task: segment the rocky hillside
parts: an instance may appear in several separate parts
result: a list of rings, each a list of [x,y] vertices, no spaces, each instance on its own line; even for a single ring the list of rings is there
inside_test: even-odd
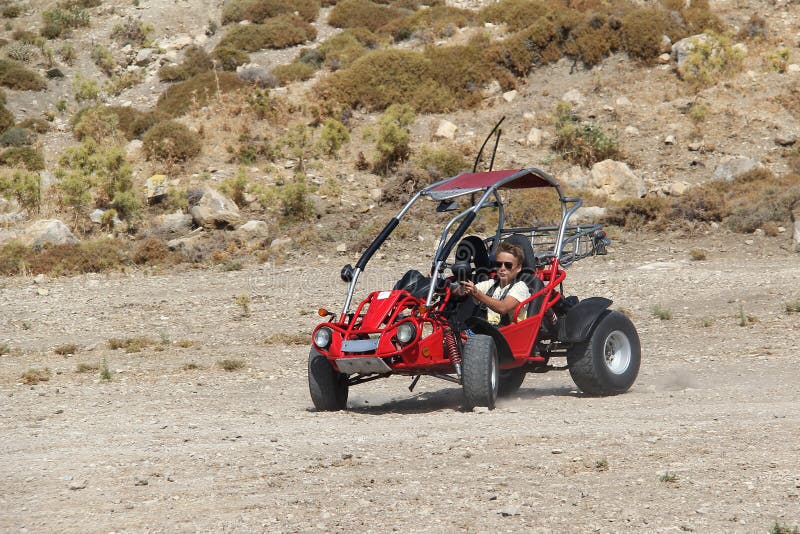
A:
[[[334,241],[340,251],[358,251],[413,186],[469,168],[486,132],[503,116],[506,120],[495,167],[540,166],[579,192],[596,208],[584,214],[614,223],[663,230],[763,232],[788,241],[800,197],[800,90],[800,4],[791,1],[639,2],[608,8],[595,1],[434,2],[429,6],[406,0],[385,4],[356,0],[319,4],[315,0],[45,1],[0,1],[2,20],[0,78],[5,111],[0,115],[0,238],[6,257],[1,274],[53,269],[65,272],[101,269],[127,263],[216,262],[235,267],[237,257],[254,252],[264,261],[289,244],[304,250]],[[68,248],[44,262],[38,249],[43,243],[86,243],[100,236],[117,239],[103,250],[106,263],[72,266]],[[417,222],[406,235],[428,235],[425,222]],[[522,214],[536,218],[546,211],[531,213],[521,201]]]

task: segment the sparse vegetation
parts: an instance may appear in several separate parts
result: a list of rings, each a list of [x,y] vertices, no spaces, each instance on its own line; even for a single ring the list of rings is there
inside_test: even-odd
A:
[[[247,86],[235,73],[209,71],[197,75],[183,82],[177,83],[166,90],[159,98],[157,104],[157,110],[171,117],[175,117],[185,114],[192,106],[203,107],[212,99],[224,93],[230,92]]]
[[[52,374],[49,368],[30,368],[21,375],[22,384],[31,385],[35,385],[40,383],[49,381],[52,375]]]
[[[663,321],[666,320],[671,320],[673,317],[672,311],[666,308],[665,308],[658,304],[656,304],[651,308],[651,312],[653,316]]]
[[[59,355],[63,355],[63,356],[76,354],[79,348],[77,344],[64,344],[58,346],[54,348],[54,352]]]
[[[272,335],[271,335],[264,339],[264,344],[302,345],[305,345],[309,343],[310,337],[310,333],[277,333]]]
[[[376,146],[378,157],[374,165],[375,170],[380,173],[386,173],[400,162],[406,160],[410,153],[410,128],[415,118],[414,110],[408,104],[394,104],[387,109],[380,119],[376,141]]]
[[[797,525],[793,526],[790,526],[780,523],[776,520],[776,521],[770,531],[770,534],[800,534],[800,530]]]
[[[204,72],[209,71],[214,67],[211,56],[198,46],[194,45],[186,49],[183,61],[178,65],[167,65],[160,68],[158,72],[159,78],[163,81],[184,81]]]
[[[712,31],[705,36],[696,38],[692,41],[693,46],[682,68],[682,77],[691,86],[697,89],[707,87],[736,72],[741,68],[743,57],[742,52],[732,46],[728,38]]]
[[[122,338],[113,338],[108,340],[109,348],[113,350],[124,349],[126,353],[136,353],[140,352],[146,348],[155,345],[156,341],[145,336],[134,336],[136,337]]]
[[[106,381],[110,381],[113,377],[106,358],[104,356],[102,363],[100,372],[100,376],[101,380]]]
[[[659,480],[663,483],[674,483],[678,481],[678,477],[677,474],[666,471],[666,472],[662,474],[659,478]]]
[[[10,167],[20,167],[30,171],[40,171],[45,169],[44,157],[41,151],[29,146],[21,146],[19,147],[9,147],[0,153],[0,165],[4,165]]]
[[[74,98],[76,102],[93,101],[98,100],[100,91],[97,82],[93,79],[85,78],[79,74],[77,74],[73,82]]]
[[[705,250],[699,249],[693,249],[689,251],[690,260],[695,261],[702,261],[707,258],[707,254]]]
[[[603,458],[596,461],[594,466],[596,471],[607,471],[609,468],[609,464],[607,460],[608,459]]]
[[[800,299],[791,301],[785,303],[785,310],[787,314],[800,313]]]
[[[765,59],[768,68],[782,74],[786,73],[789,63],[789,49],[784,47],[780,47],[768,53]]]
[[[239,307],[240,313],[240,317],[249,317],[251,314],[250,305],[251,299],[250,295],[246,294],[242,294],[234,297],[234,303]]]
[[[96,364],[80,363],[76,366],[76,372],[81,374],[86,373],[95,372],[99,370],[100,366]]]
[[[319,11],[319,3],[315,0],[231,0],[223,5],[222,16],[222,25],[246,20],[252,23],[261,23],[270,18],[288,14],[296,13],[307,22],[313,22],[317,18]]]
[[[4,171],[0,170],[0,195],[15,198],[19,204],[31,214],[39,212],[41,201],[41,181],[38,173],[27,171],[20,169],[16,169],[12,171]]]
[[[217,361],[217,365],[224,370],[228,372],[236,371],[245,368],[245,362],[239,359],[225,359]]]
[[[741,327],[749,326],[758,322],[758,320],[755,316],[745,313],[743,303],[739,302],[738,321],[738,325]]]

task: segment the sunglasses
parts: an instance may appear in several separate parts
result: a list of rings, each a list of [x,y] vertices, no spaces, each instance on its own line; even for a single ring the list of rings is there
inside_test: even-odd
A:
[[[493,263],[495,268],[505,267],[506,270],[511,270],[513,267],[513,262],[509,262],[507,261],[505,262],[497,261]]]

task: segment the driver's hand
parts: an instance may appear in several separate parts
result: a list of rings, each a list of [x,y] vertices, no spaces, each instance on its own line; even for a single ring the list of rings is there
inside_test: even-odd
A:
[[[476,290],[473,282],[469,280],[461,282],[461,284],[465,295],[473,296]]]

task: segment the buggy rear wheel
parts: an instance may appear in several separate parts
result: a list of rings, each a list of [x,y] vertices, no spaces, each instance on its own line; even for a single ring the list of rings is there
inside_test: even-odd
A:
[[[624,315],[617,311],[607,311],[601,318],[586,342],[576,344],[567,354],[570,373],[575,383],[584,393],[603,396],[624,393],[633,385],[638,374],[641,358],[641,350],[639,338],[633,323]]]
[[[463,370],[462,375],[462,380],[465,399],[465,408],[470,409],[477,406],[487,407],[493,409],[498,395],[499,381],[499,366],[496,346],[494,341],[490,336],[482,335],[475,335],[468,338],[464,344],[462,359]]]
[[[308,378],[310,395],[315,408],[320,411],[338,411],[346,408],[349,387],[347,381],[347,375],[336,371],[326,357],[311,348],[308,363]]]
[[[519,390],[527,374],[523,367],[504,370],[500,370],[499,374],[498,397],[504,397],[512,395]]]

